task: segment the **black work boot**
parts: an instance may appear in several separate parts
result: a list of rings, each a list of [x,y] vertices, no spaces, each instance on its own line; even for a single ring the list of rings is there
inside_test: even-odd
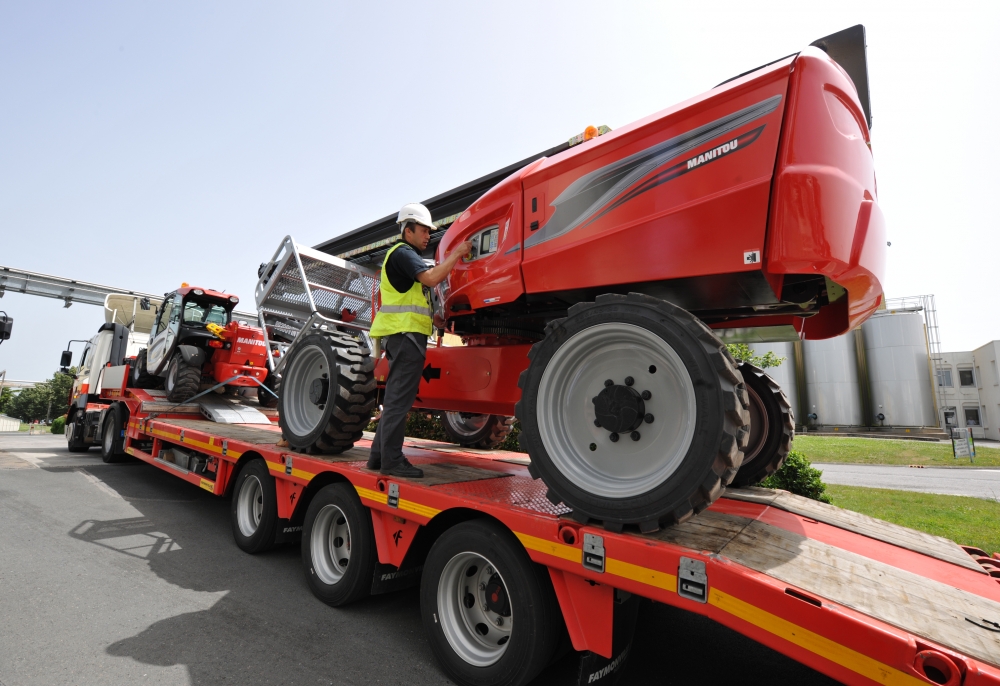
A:
[[[381,469],[382,462],[380,456],[370,456],[367,462],[366,467],[368,469],[377,471]]]
[[[404,457],[398,464],[389,467],[383,466],[380,470],[380,474],[385,475],[407,478],[423,478],[423,470],[414,466]]]

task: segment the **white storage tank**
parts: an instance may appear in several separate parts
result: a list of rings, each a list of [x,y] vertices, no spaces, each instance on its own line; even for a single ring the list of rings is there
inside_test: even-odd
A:
[[[772,352],[776,357],[785,359],[780,366],[768,368],[764,370],[782,389],[789,401],[797,424],[801,424],[803,419],[799,417],[800,412],[798,402],[798,398],[795,369],[794,346],[793,342],[775,342],[771,343],[754,343],[749,345],[756,356],[762,356],[768,352]]]
[[[803,343],[806,392],[809,413],[817,415],[815,420],[804,417],[798,420],[803,424],[829,426],[860,426],[864,425],[859,382],[855,335],[853,331],[831,339],[808,341]]]
[[[913,427],[936,426],[936,421],[928,361],[928,354],[923,319],[918,312],[892,314],[877,314],[863,324],[862,330],[871,391],[872,411],[876,425]],[[881,423],[877,418],[879,412],[886,417]]]

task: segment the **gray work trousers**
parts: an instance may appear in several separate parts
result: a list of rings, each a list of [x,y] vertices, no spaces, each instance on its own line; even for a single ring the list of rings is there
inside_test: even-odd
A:
[[[405,433],[406,418],[416,398],[426,355],[426,336],[414,333],[401,333],[388,336],[382,341],[389,363],[389,369],[383,401],[383,409],[372,444],[369,464],[374,465],[380,462],[383,469],[390,469],[400,464],[404,458],[402,450]]]

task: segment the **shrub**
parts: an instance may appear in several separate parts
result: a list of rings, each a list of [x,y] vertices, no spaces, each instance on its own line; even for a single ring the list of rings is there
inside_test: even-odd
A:
[[[782,467],[773,474],[762,481],[759,485],[766,488],[783,489],[795,494],[826,503],[832,502],[826,492],[826,486],[821,480],[822,472],[812,467],[809,461],[803,453],[793,450],[788,455]]]
[[[65,417],[56,417],[52,422],[51,427],[51,434],[64,434],[65,430]]]

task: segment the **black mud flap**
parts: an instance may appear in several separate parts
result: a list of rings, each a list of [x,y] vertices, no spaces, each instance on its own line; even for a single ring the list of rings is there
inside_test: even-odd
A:
[[[303,527],[300,525],[293,525],[289,519],[279,519],[276,529],[275,538],[275,543],[294,543],[300,541]]]
[[[403,565],[398,567],[388,564],[377,563],[372,584],[371,595],[377,595],[417,586],[420,580],[424,564],[414,565],[409,564],[404,560]]]
[[[589,651],[580,654],[576,686],[585,686],[595,684],[602,686],[615,686],[624,672],[631,649],[638,613],[642,598],[616,589],[613,625],[612,654],[611,658],[606,658]]]

